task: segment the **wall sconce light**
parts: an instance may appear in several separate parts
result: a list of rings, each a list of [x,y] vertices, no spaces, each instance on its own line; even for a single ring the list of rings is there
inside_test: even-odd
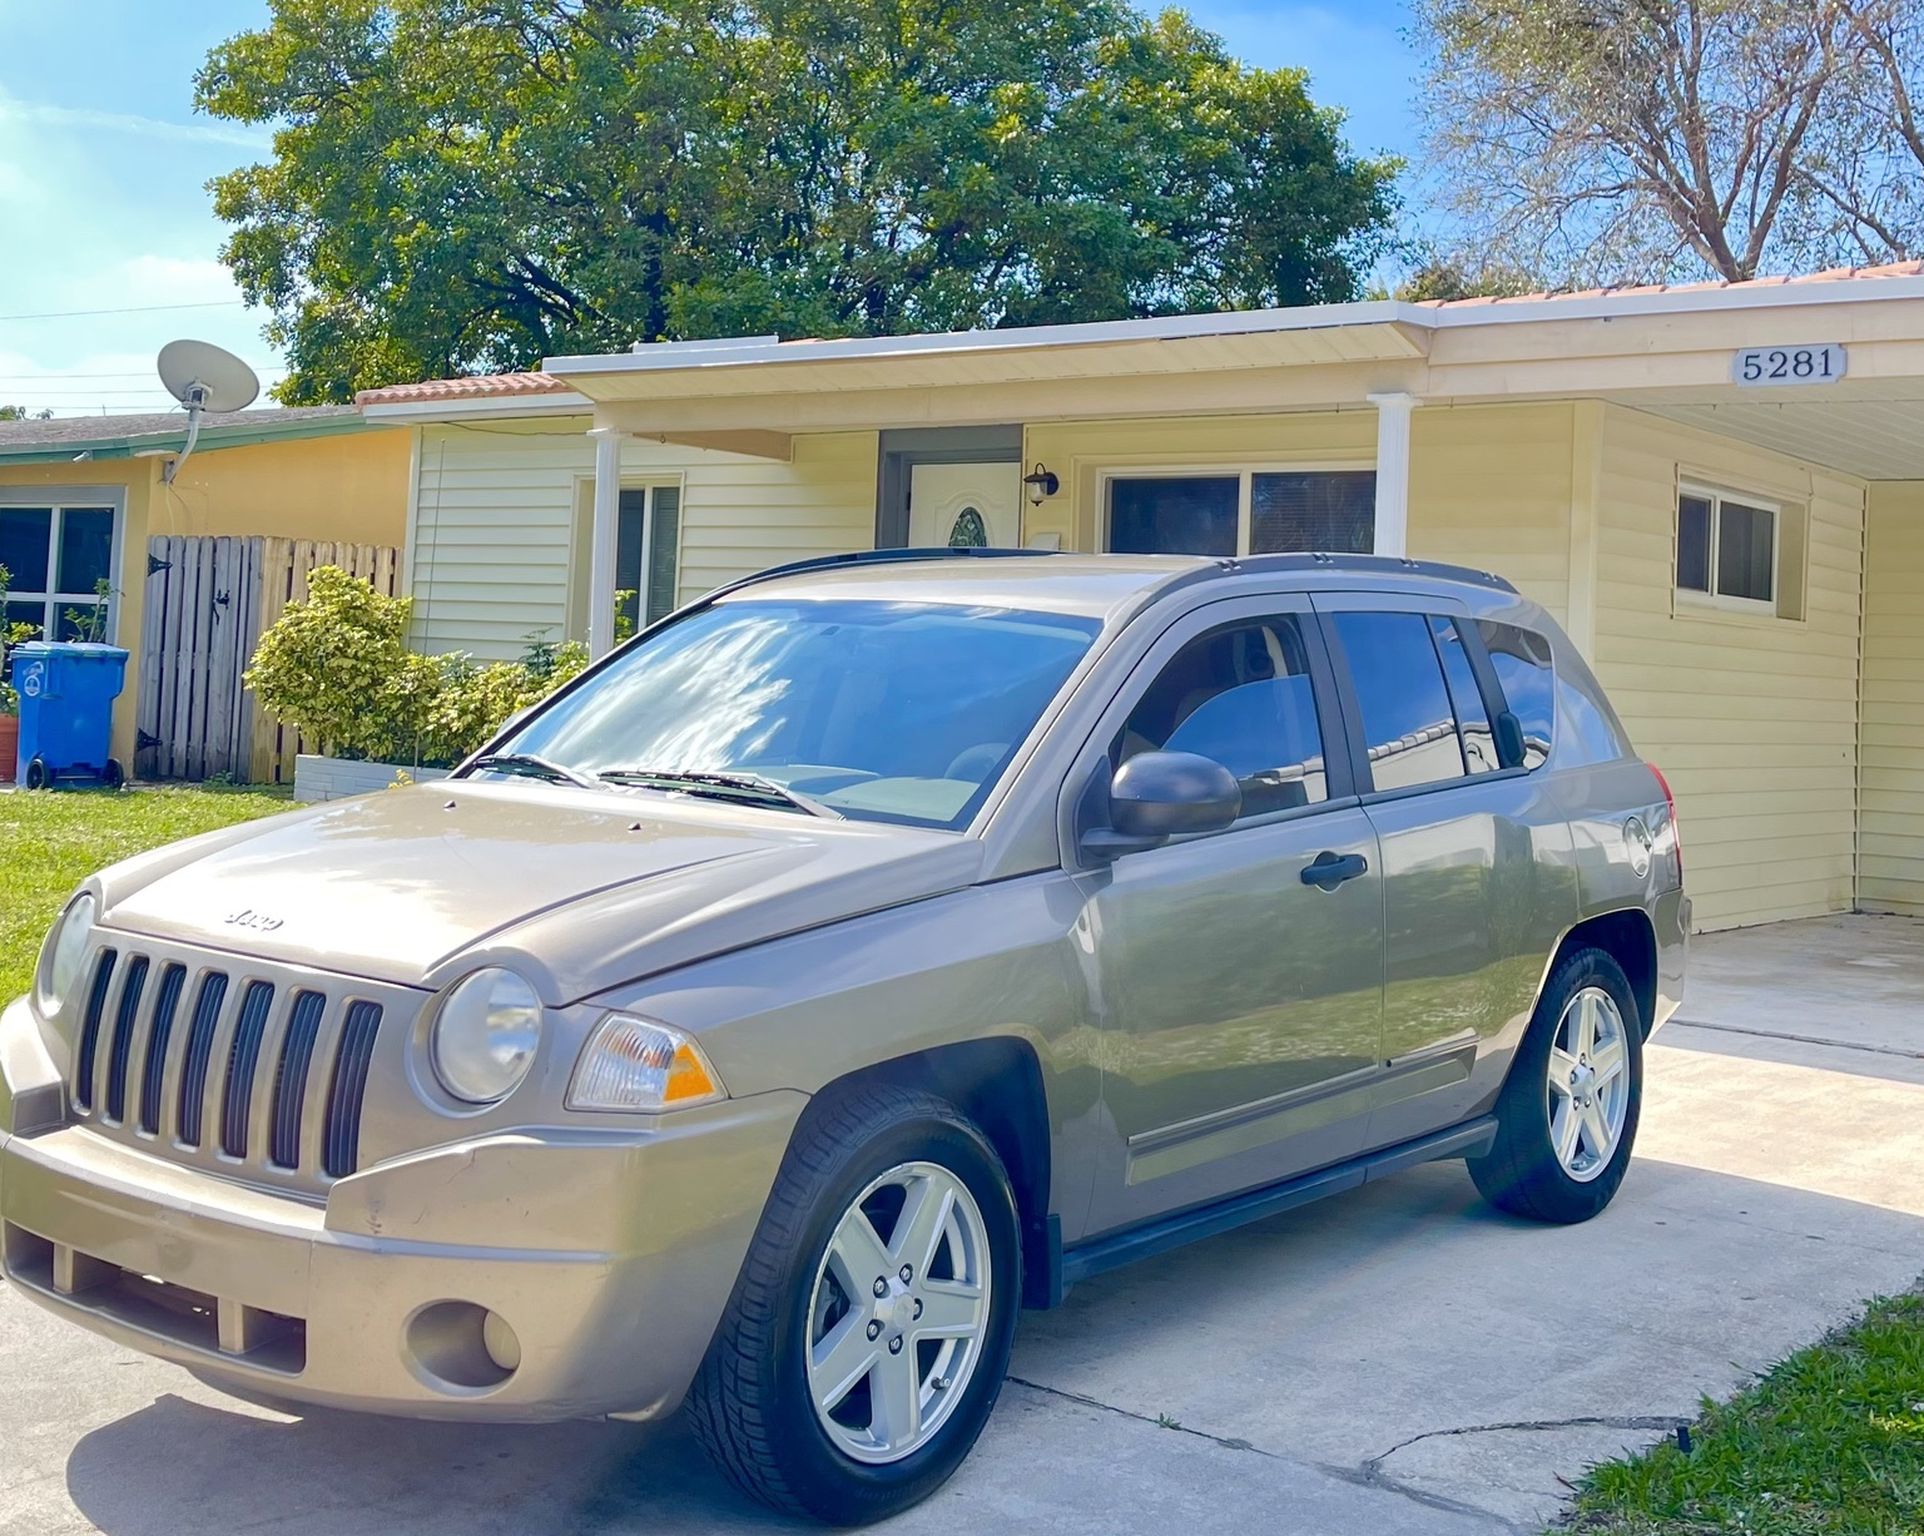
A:
[[[1060,478],[1038,461],[1033,471],[1024,477],[1022,482],[1027,489],[1028,498],[1032,506],[1039,507],[1044,500],[1057,494],[1060,488]]]

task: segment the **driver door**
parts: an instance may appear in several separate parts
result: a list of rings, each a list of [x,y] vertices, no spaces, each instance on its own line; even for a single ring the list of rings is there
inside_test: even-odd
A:
[[[1368,1081],[1381,1070],[1383,897],[1375,832],[1353,793],[1339,710],[1320,630],[1304,597],[1280,595],[1211,604],[1179,621],[1144,658],[1098,728],[1074,783],[1100,782],[1137,751],[1193,751],[1228,765],[1244,790],[1244,815],[1222,832],[1187,836],[1083,871],[1085,955],[1102,1031],[1103,1093],[1110,1133],[1108,1166],[1098,1170],[1088,1231],[1109,1230],[1292,1176],[1360,1153],[1366,1147]]]

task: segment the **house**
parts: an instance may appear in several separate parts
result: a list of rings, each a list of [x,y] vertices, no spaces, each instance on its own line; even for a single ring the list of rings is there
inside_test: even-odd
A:
[[[58,639],[72,636],[75,616],[105,606],[104,636],[131,652],[127,681],[115,708],[112,753],[124,765],[135,766],[143,693],[151,713],[163,639],[167,665],[204,685],[197,698],[191,684],[180,699],[180,716],[203,725],[212,699],[241,697],[237,678],[208,679],[207,640],[236,609],[227,582],[192,601],[206,627],[164,637],[146,634],[150,587],[164,572],[149,569],[150,540],[273,536],[365,546],[400,546],[408,500],[410,434],[370,422],[350,406],[207,414],[193,453],[169,479],[186,441],[185,414],[75,417],[0,423],[0,561],[12,574],[7,618],[31,623]],[[96,596],[103,579],[111,595]]]
[[[857,340],[682,343],[547,361],[542,373],[398,386],[361,397],[368,419],[414,429],[405,567],[420,647],[508,656],[532,633],[611,644],[619,600],[649,620],[729,579],[785,559],[874,546],[982,542],[1068,549],[1234,553],[1316,548],[1424,556],[1497,571],[1556,613],[1601,673],[1638,744],[1675,786],[1699,925],[1716,928],[1861,908],[1924,914],[1924,264],[1774,280],[1418,304],[1391,301],[1018,330]]]

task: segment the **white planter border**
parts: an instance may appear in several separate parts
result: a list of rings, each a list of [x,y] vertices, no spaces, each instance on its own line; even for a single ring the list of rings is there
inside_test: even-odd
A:
[[[407,765],[343,759],[315,754],[301,754],[296,757],[294,798],[297,803],[315,803],[384,790],[399,781],[427,782],[447,777],[450,770],[435,768],[415,768]]]

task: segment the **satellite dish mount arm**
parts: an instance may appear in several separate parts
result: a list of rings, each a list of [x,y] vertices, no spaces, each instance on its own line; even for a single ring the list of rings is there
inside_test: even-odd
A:
[[[171,486],[180,468],[192,454],[196,446],[202,418],[205,409],[206,387],[197,381],[188,387],[185,402],[188,413],[188,429],[181,452],[162,467],[162,482]]]

